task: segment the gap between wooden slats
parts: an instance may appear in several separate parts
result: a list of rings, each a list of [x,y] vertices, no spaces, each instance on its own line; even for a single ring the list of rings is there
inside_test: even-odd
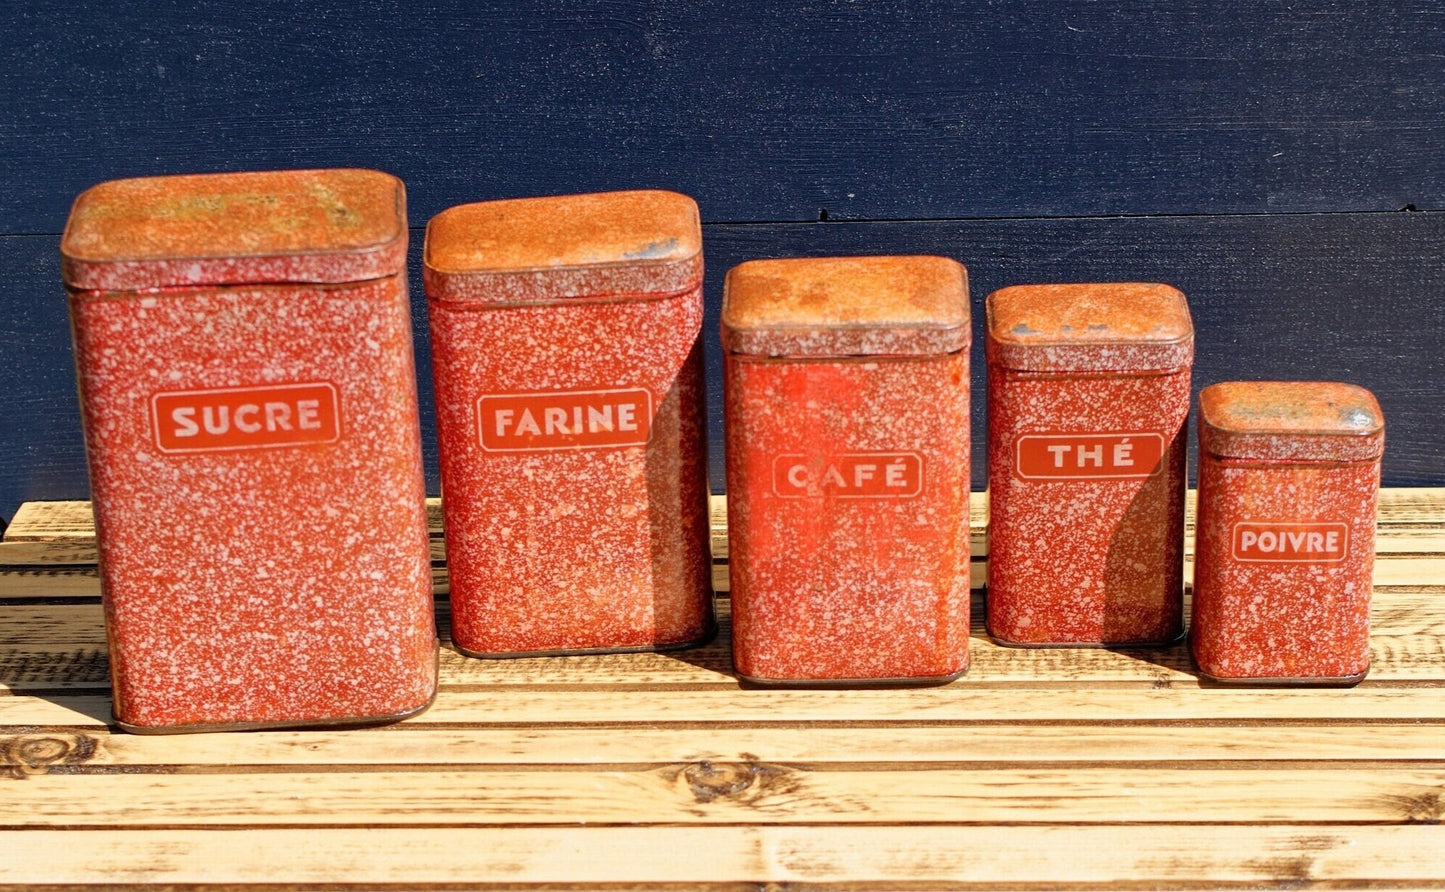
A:
[[[600,827],[310,829],[300,844],[294,832],[276,829],[136,831],[117,830],[0,832],[0,851],[16,853],[0,875],[0,882],[85,883],[103,877],[134,883],[384,883],[417,884],[463,882],[468,884],[597,883],[641,884],[714,883],[858,883],[887,892],[886,883],[980,884],[972,888],[1049,883],[1117,889],[1207,887],[1233,883],[1278,885],[1408,883],[1424,889],[1445,886],[1445,852],[1438,828],[1422,826],[1301,826],[1285,827],[1172,826],[1152,833],[1125,826],[1031,828],[955,826],[887,827],[809,826],[715,827]]]

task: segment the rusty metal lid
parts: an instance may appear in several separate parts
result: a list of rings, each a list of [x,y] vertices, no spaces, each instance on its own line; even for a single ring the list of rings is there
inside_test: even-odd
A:
[[[1274,461],[1360,461],[1380,458],[1384,445],[1384,416],[1373,393],[1361,387],[1345,383],[1267,381],[1263,382],[1226,382],[1208,386],[1200,392],[1199,423],[1201,449],[1219,457]]]
[[[523,304],[575,298],[646,298],[688,291],[700,286],[702,274],[702,240],[698,207],[691,198],[674,192],[654,190],[631,191],[491,201],[451,207],[436,216],[428,223],[424,253],[424,275],[428,296],[437,301],[492,304]]]
[[[989,362],[1008,369],[1039,372],[1170,371],[1190,366],[1193,355],[1193,326],[1184,294],[1169,285],[1152,283],[1096,283],[1013,286],[994,292],[987,299],[987,354]]]
[[[869,256],[832,258],[804,258],[748,261],[728,271],[720,315],[723,348],[731,353],[770,356],[936,355],[967,349],[971,338],[966,269],[955,260],[934,256]]]
[[[404,185],[397,177],[371,170],[333,169],[186,175],[115,180],[94,186],[76,198],[61,242],[62,276],[69,287],[82,290],[132,290],[193,285],[293,282],[334,283],[378,278],[404,271],[407,240]]]

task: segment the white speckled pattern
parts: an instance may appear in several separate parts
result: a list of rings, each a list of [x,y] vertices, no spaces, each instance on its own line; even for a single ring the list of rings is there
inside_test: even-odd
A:
[[[1354,683],[1368,670],[1376,511],[1383,444],[1383,417],[1373,395],[1359,387],[1325,382],[1227,382],[1206,388],[1200,398],[1201,456],[1194,593],[1190,634],[1193,653],[1201,672],[1218,680],[1293,683]],[[1338,530],[1338,548],[1286,552],[1282,535],[1277,550],[1241,550],[1236,530]]]
[[[478,654],[658,648],[696,642],[710,634],[713,626],[708,545],[701,352],[697,342],[702,310],[700,289],[665,299],[627,302],[576,301],[548,306],[492,308],[430,303],[454,637],[460,648]],[[652,393],[654,413],[647,445],[512,453],[485,452],[479,439],[478,397],[490,394],[587,391],[640,387]]]
[[[961,673],[968,665],[969,607],[968,503],[969,491],[968,356],[964,351],[937,357],[872,360],[773,360],[728,354],[726,368],[730,568],[735,662],[740,675],[769,681],[927,680]],[[915,499],[847,499],[826,490],[804,498],[782,498],[774,487],[775,458],[796,453],[822,460],[848,454],[908,452],[922,457],[924,485]]]
[[[77,292],[70,297],[87,438],[118,719],[134,727],[155,730],[357,722],[400,716],[424,708],[434,693],[436,646],[409,314],[403,275],[349,285],[246,286],[172,289],[147,293]],[[339,394],[341,437],[335,443],[168,455],[157,450],[149,401],[158,392],[288,384],[329,381]]]

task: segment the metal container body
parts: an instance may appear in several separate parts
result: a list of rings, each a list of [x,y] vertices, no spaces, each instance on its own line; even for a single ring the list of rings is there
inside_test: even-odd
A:
[[[93,496],[117,720],[133,732],[167,732],[370,723],[399,719],[424,709],[435,693],[437,652],[410,321],[404,267],[406,233],[401,182],[370,171],[317,171],[157,178],[104,183],[79,198],[62,244]]]
[[[969,651],[969,327],[965,270],[954,261],[933,257],[879,257],[746,262],[729,273],[723,307],[730,566],[734,661],[738,675],[751,682],[791,685],[944,682],[967,671]]]
[[[1001,643],[1019,646],[1090,646],[1163,644],[1183,634],[1183,517],[1193,332],[1183,295],[1166,285],[1125,284],[1020,286],[989,295],[988,387],[990,522],[987,612],[989,634]]]
[[[469,655],[490,657],[676,649],[705,642],[715,633],[710,574],[703,369],[699,336],[703,314],[700,228],[695,203],[676,193],[635,192],[489,202],[451,208],[428,227],[426,266],[455,645]]]
[[[1202,674],[1220,682],[1345,685],[1360,681],[1369,669],[1369,620],[1383,423],[1377,403],[1367,391],[1348,385],[1308,382],[1233,382],[1207,387],[1201,394],[1199,487],[1194,590],[1190,637],[1195,660]]]

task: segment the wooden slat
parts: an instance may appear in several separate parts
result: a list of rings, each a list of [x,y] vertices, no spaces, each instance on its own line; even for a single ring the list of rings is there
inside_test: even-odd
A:
[[[1263,762],[1414,762],[1445,759],[1445,722],[1340,726],[1323,721],[1288,726],[1226,724],[1169,726],[1164,724],[1070,725],[974,725],[963,731],[955,725],[910,723],[810,727],[803,733],[796,727],[627,727],[457,727],[410,722],[376,729],[155,736],[109,733],[102,729],[43,729],[0,733],[0,777],[10,768],[29,775],[60,771],[289,770],[371,766],[499,766],[652,765],[695,762],[876,763],[1081,763],[1216,762],[1265,769]]]
[[[721,627],[717,639],[705,646],[684,652],[506,660],[474,660],[445,647],[441,653],[442,686],[476,685],[735,684],[730,657],[728,601],[719,601]],[[28,692],[107,686],[109,669],[99,605],[0,605],[0,640],[14,643],[0,646],[0,688]],[[1023,649],[998,646],[984,632],[981,609],[975,609],[968,683],[1074,684],[1081,683],[1192,684],[1197,680],[1186,645],[1157,649]],[[1370,684],[1445,680],[1445,618],[1427,609],[1442,593],[1385,593],[1376,605]],[[64,610],[77,619],[57,626],[56,612]],[[443,635],[447,611],[441,608]]]
[[[683,653],[590,656],[492,661],[469,658],[447,647],[441,651],[442,687],[486,685],[627,685],[668,684],[736,686],[726,640]],[[1109,683],[1154,686],[1164,684],[1198,684],[1188,650],[1183,644],[1161,650],[1021,649],[1000,646],[978,636],[971,641],[971,666],[963,684],[997,683],[1067,685]],[[107,653],[102,645],[34,645],[0,648],[0,690],[29,693],[109,686]],[[1427,681],[1445,682],[1445,639],[1438,636],[1374,636],[1371,640],[1370,685]]]
[[[24,502],[0,541],[0,565],[63,565],[95,563],[96,558],[91,503],[83,501]],[[1445,553],[1445,488],[1394,488],[1381,490],[1378,552]],[[971,497],[971,553],[976,557],[987,556],[988,494],[979,491]],[[716,559],[727,559],[727,517],[725,496],[713,495],[710,499],[711,546]],[[428,504],[434,559],[444,560],[440,499],[430,497]],[[1186,528],[1193,531],[1196,492],[1190,490],[1186,502]]]
[[[104,644],[103,609],[96,600],[77,600],[64,603],[7,602],[0,598],[0,641],[15,645],[31,644],[66,645]],[[1371,614],[1373,634],[1377,636],[1445,636],[1445,611],[1438,609],[1445,601],[1445,585],[1424,587],[1378,587],[1373,596]],[[984,596],[975,591],[972,603],[973,631],[979,635],[983,634]],[[444,632],[450,613],[446,600],[439,600],[436,605],[438,620]],[[730,612],[729,599],[723,597],[716,600],[719,617],[726,623]]]
[[[24,795],[0,798],[0,828],[87,827],[323,825],[569,824],[590,823],[794,824],[819,822],[881,824],[942,823],[1175,823],[1181,819],[1178,791],[1188,790],[1188,821],[1199,823],[1399,823],[1439,821],[1445,816],[1445,766],[1293,768],[1101,767],[870,767],[863,770],[748,762],[670,765],[657,768],[598,767],[594,769],[378,771],[168,773],[46,774],[26,777]]]
[[[510,883],[856,883],[1023,884],[1060,884],[1106,888],[1200,887],[1221,884],[1416,884],[1418,888],[1439,888],[1445,872],[1445,851],[1438,826],[1299,826],[1281,827],[1176,827],[1144,832],[1134,827],[994,827],[960,826],[884,827],[813,826],[703,827],[597,827],[308,829],[303,835],[284,830],[186,830],[0,831],[0,851],[15,853],[8,866],[0,869],[0,882],[261,883]]]
[[[988,686],[960,681],[946,687],[901,689],[742,690],[728,686],[603,685],[556,688],[517,686],[448,689],[425,713],[408,721],[408,725],[696,724],[747,723],[793,725],[820,722],[1079,723],[1280,721],[1315,722],[1445,721],[1445,686],[1375,686],[1367,682],[1353,689],[1259,688],[1229,687],[1199,689],[1198,685],[1136,686]],[[0,695],[0,727],[35,726],[98,727],[110,721],[110,698],[98,694]]]

